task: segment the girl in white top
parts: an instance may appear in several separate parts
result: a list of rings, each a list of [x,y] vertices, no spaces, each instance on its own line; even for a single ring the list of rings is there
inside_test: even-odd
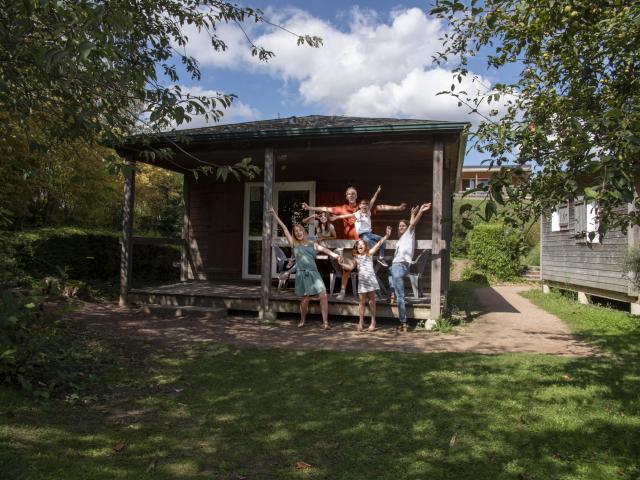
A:
[[[373,268],[373,263],[372,256],[377,253],[383,243],[390,237],[392,229],[388,226],[386,229],[386,234],[369,250],[367,242],[362,239],[356,241],[353,248],[353,256],[358,265],[358,283],[359,305],[359,321],[357,330],[362,331],[364,327],[364,322],[365,302],[368,301],[371,315],[371,322],[368,331],[374,331],[376,327],[376,291],[380,288]]]

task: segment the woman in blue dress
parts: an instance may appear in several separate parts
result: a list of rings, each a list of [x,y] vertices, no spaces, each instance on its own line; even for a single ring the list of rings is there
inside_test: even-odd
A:
[[[319,297],[324,330],[329,330],[328,313],[328,300],[325,285],[318,271],[315,261],[316,252],[321,252],[341,261],[341,256],[322,246],[309,240],[306,231],[302,225],[294,224],[292,228],[293,236],[285,225],[272,207],[270,211],[281,227],[287,240],[292,248],[296,261],[295,286],[295,294],[301,297],[300,308],[301,317],[298,327],[304,326],[309,306],[309,297],[317,295]]]

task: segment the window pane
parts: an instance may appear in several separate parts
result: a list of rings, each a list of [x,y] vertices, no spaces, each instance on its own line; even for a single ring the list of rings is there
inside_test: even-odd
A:
[[[278,191],[278,215],[291,233],[293,223],[301,223],[303,219],[309,215],[307,211],[302,208],[302,203],[304,202],[309,203],[309,190],[304,190],[292,191]],[[282,236],[284,235],[280,226],[278,226],[277,236]]]
[[[250,240],[248,247],[249,252],[248,257],[248,274],[253,275],[260,275],[261,273],[262,244],[262,240]]]
[[[249,236],[262,236],[263,208],[263,186],[251,186],[249,194]]]

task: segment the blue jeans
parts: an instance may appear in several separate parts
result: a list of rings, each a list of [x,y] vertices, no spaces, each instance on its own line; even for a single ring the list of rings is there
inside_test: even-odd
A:
[[[404,279],[408,274],[408,266],[404,263],[393,263],[390,268],[389,285],[395,292],[399,315],[399,319],[401,323],[406,323],[406,311],[404,285]]]
[[[378,242],[382,239],[382,237],[371,232],[365,232],[359,235],[361,239],[367,242],[369,248],[371,248]],[[384,257],[385,247],[383,242],[380,248],[378,254],[381,258]]]

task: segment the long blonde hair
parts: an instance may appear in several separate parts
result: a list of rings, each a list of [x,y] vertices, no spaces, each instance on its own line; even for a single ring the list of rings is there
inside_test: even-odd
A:
[[[308,243],[309,241],[306,229],[300,224],[296,223],[295,222],[292,226],[291,235],[294,245],[304,245]],[[303,233],[303,239],[300,241],[298,241],[295,235],[295,230],[297,227],[301,229]]]

